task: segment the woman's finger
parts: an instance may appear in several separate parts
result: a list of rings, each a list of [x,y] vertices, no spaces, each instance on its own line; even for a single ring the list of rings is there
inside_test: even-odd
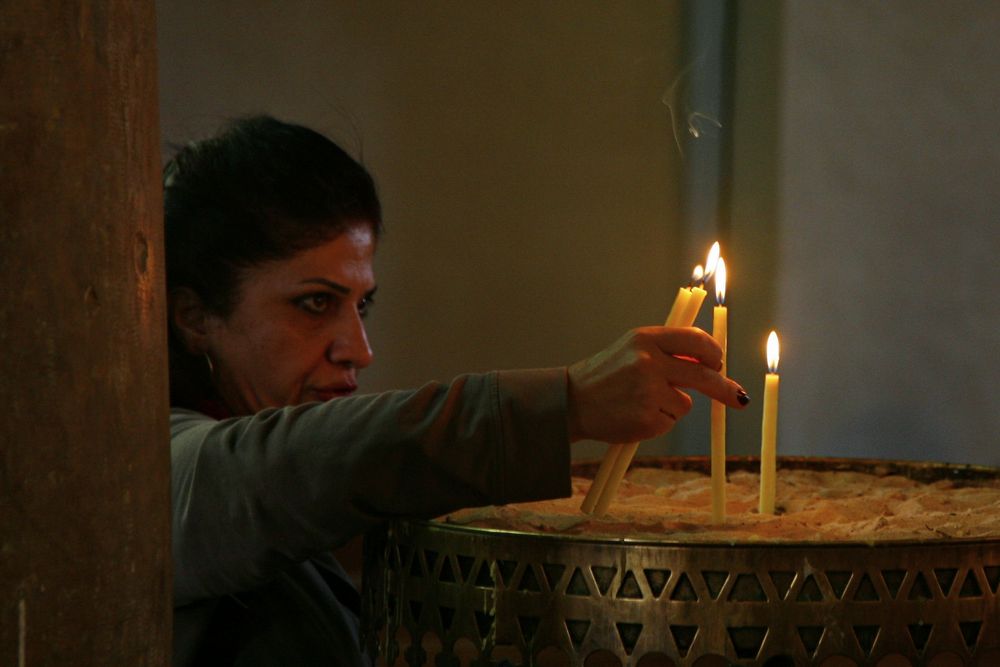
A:
[[[665,395],[663,404],[659,410],[671,416],[678,421],[688,414],[692,408],[693,404],[692,398],[686,393],[671,385]]]
[[[665,355],[687,357],[711,369],[720,370],[722,365],[722,349],[718,342],[711,336],[701,329],[693,327],[645,327],[637,330],[637,334],[650,341],[655,348]]]
[[[683,387],[693,389],[715,400],[737,409],[743,409],[749,402],[749,397],[747,393],[739,384],[702,364],[687,360],[677,358],[672,356],[663,358],[664,376],[668,383],[674,387]]]

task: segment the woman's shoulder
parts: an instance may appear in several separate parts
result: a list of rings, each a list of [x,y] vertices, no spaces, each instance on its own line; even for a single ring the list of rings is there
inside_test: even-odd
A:
[[[176,437],[178,434],[200,425],[209,425],[219,422],[217,419],[201,411],[185,407],[171,406],[169,418],[171,437]]]

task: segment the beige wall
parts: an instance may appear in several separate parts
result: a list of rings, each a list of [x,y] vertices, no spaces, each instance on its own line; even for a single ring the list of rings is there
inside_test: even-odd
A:
[[[662,321],[677,286],[690,270],[679,223],[679,158],[672,142],[669,112],[659,99],[679,69],[679,2],[420,2],[203,2],[165,0],[159,3],[161,117],[165,143],[179,143],[208,133],[227,116],[262,110],[327,132],[363,156],[378,181],[385,208],[387,232],[377,262],[379,293],[370,326],[377,361],[361,380],[364,391],[403,387],[464,372],[506,367],[564,365],[596,351],[631,327]]]

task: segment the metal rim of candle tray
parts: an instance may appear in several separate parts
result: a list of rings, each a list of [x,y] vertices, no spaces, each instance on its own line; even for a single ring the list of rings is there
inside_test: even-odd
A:
[[[386,664],[425,665],[584,665],[598,657],[602,664],[691,666],[707,655],[733,665],[820,665],[831,658],[872,665],[892,655],[916,665],[950,654],[951,664],[1000,664],[1000,538],[933,539],[919,541],[719,544],[540,534],[456,526],[432,521],[400,521],[366,540],[364,600],[365,640]],[[1000,480],[1000,469],[926,462],[797,457],[779,457],[779,469],[851,470],[903,475],[923,481],[949,479],[970,482]],[[644,465],[708,471],[708,457],[667,457],[641,460]],[[755,457],[729,457],[728,469],[754,469]],[[575,474],[592,474],[598,462],[575,465]]]

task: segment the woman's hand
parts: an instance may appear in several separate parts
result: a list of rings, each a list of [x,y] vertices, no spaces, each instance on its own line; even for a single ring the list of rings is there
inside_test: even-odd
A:
[[[611,443],[635,442],[653,437],[671,430],[677,421],[689,412],[693,399],[678,387],[693,389],[730,407],[742,409],[750,400],[740,385],[720,374],[722,349],[712,337],[700,329],[652,326],[634,329],[603,351],[568,367],[569,431],[571,441],[588,439]]]

